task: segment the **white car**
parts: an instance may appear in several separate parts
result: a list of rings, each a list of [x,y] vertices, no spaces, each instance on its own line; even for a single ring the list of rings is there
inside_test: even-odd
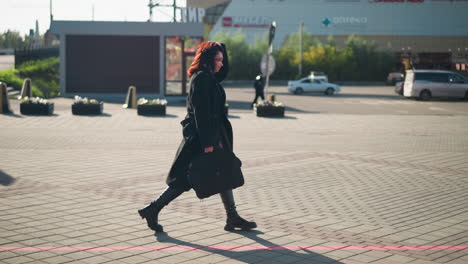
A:
[[[312,79],[321,79],[325,81],[326,82],[328,82],[328,77],[325,73],[321,72],[311,71],[310,75],[308,76]]]
[[[411,97],[426,101],[434,97],[451,98],[463,98],[468,101],[468,80],[459,74],[451,71],[433,70],[406,70],[406,77],[404,83],[404,88],[403,95],[406,97]]]
[[[301,94],[305,92],[323,92],[327,95],[332,95],[341,91],[340,87],[336,84],[330,83],[321,79],[313,79],[308,77],[295,81],[288,81],[288,91],[295,94]]]

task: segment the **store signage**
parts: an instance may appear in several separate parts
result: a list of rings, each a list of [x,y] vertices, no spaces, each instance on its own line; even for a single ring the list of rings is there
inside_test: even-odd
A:
[[[250,17],[222,17],[222,25],[223,27],[254,28],[269,28],[272,20],[270,18],[258,16],[252,16]]]
[[[340,17],[325,18],[322,20],[322,24],[326,27],[327,27],[332,24],[336,25],[343,24],[351,25],[350,24],[358,25],[367,24],[368,19],[366,18],[368,17],[350,17],[338,16]]]
[[[363,24],[367,23],[367,17],[333,17],[332,19],[332,23],[337,24]]]
[[[322,21],[322,24],[326,27],[327,27],[332,23],[330,19],[326,18],[325,17]]]
[[[411,3],[422,3],[425,1],[423,0],[369,0],[370,3],[406,3],[404,2]]]

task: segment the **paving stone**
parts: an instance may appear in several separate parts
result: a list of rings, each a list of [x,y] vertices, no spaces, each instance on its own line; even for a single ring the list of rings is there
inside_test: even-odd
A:
[[[371,113],[311,114],[290,109],[286,119],[257,118],[247,109],[233,109],[235,118],[231,118],[235,133],[235,150],[242,160],[246,186],[234,190],[239,214],[258,223],[257,232],[224,232],[225,216],[223,206],[218,196],[199,201],[192,191],[185,193],[162,211],[160,218],[167,233],[165,238],[150,231],[135,211],[158,196],[165,186],[165,177],[181,139],[180,122],[184,115],[183,105],[168,107],[172,115],[165,118],[144,118],[122,109],[120,104],[106,104],[106,112],[112,115],[92,118],[72,116],[69,110],[70,99],[56,98],[57,116],[44,118],[25,116],[17,118],[0,114],[0,152],[9,153],[0,160],[0,171],[16,179],[14,184],[0,187],[0,247],[15,246],[148,247],[159,248],[181,245],[196,247],[211,246],[252,246],[248,249],[222,250],[147,249],[143,250],[83,251],[0,251],[0,261],[7,263],[12,259],[31,262],[59,263],[77,260],[84,263],[126,262],[151,263],[190,263],[225,262],[268,263],[275,259],[282,263],[361,263],[425,263],[466,261],[462,253],[444,250],[407,251],[387,250],[306,249],[266,250],[262,247],[289,246],[374,246],[467,245],[468,212],[466,207],[468,132],[468,113],[449,116],[439,116],[424,112],[428,105],[418,101],[380,100]],[[352,103],[346,98],[302,97],[292,96],[299,106],[311,110],[327,103],[333,112],[351,106],[362,109],[362,104]],[[227,90],[229,100],[246,101],[251,94],[237,88]],[[421,115],[402,115],[394,113],[392,108],[403,102]],[[458,110],[459,104],[435,101],[429,104]],[[386,88],[368,90],[371,95]],[[28,157],[28,167],[21,161]]]
[[[415,260],[414,258],[404,257],[406,256],[395,255],[395,254],[393,255],[388,257],[383,260],[386,261],[392,261],[402,263],[408,263]]]
[[[53,264],[58,263],[64,263],[72,261],[74,261],[74,259],[68,258],[64,256],[60,256],[61,255],[52,257],[44,259],[40,260],[43,261],[47,263]]]
[[[92,264],[96,263],[96,264],[100,263],[104,263],[112,261],[111,259],[101,256],[93,256],[88,258],[82,259],[80,259],[79,262],[82,263]]]

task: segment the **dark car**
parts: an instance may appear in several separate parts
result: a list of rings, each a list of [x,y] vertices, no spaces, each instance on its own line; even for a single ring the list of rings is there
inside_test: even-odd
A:
[[[404,81],[404,74],[403,74],[399,72],[392,72],[388,74],[386,83],[389,85],[394,85],[398,82]]]

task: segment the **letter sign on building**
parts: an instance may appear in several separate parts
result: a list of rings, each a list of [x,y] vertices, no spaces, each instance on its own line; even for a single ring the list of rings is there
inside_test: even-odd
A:
[[[205,15],[205,9],[201,8],[194,8],[191,7],[187,8],[180,8],[181,12],[181,21],[187,23],[201,23],[203,22],[203,18]]]

